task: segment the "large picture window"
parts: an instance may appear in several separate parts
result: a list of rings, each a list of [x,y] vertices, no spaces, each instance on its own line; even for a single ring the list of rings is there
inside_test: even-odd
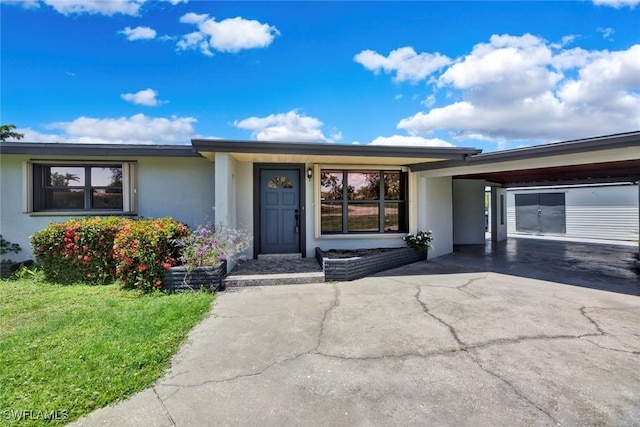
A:
[[[26,211],[37,212],[131,212],[133,208],[132,163],[91,164],[69,163],[29,163],[32,184],[30,193],[28,197],[29,205]]]
[[[352,170],[322,169],[320,174],[321,224],[321,234],[357,233],[406,233],[408,229],[407,206],[407,173],[397,170]]]

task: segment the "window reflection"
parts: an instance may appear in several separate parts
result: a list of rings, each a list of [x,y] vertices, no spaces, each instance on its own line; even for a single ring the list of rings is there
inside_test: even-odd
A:
[[[323,170],[321,174],[320,183],[321,200],[343,200],[343,171],[337,171]]]
[[[294,187],[292,182],[288,177],[284,176],[276,176],[269,180],[267,184],[267,187],[271,189],[282,188],[290,189]]]
[[[379,231],[379,205],[376,203],[349,203],[348,208],[348,232],[363,232],[367,231],[371,232],[375,232]]]
[[[321,207],[320,217],[322,234],[341,233],[378,233],[382,232],[397,233],[406,233],[408,229],[407,190],[407,173],[397,170],[338,170],[322,169],[320,177],[320,185]]]
[[[343,231],[342,222],[343,213],[343,208],[341,203],[324,203],[324,201],[321,205],[321,233],[339,233]]]
[[[405,174],[403,174],[399,171],[384,171],[384,194],[385,192],[384,200],[405,200],[405,190],[406,186],[404,180]]]
[[[406,221],[407,216],[405,209],[406,205],[403,201],[402,203],[385,203],[385,211],[384,226],[386,232],[393,232],[404,231],[408,229],[408,225]]]
[[[57,166],[48,168],[47,181],[47,186],[58,187],[85,186],[85,169],[82,167],[73,167]]]
[[[93,187],[122,187],[122,168],[118,167],[91,167],[91,183]]]
[[[124,205],[123,192],[123,165],[115,165],[34,165],[34,207],[36,211],[57,210],[77,210],[81,211],[96,210],[122,210]]]
[[[349,200],[374,200],[379,199],[380,190],[380,173],[377,171],[361,171],[357,172],[348,172],[348,196]]]

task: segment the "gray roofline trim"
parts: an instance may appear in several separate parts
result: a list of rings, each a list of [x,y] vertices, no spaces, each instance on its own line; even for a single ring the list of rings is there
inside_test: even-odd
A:
[[[481,150],[474,148],[450,147],[419,147],[397,146],[324,143],[282,142],[270,141],[255,141],[208,139],[193,139],[192,144],[198,152],[256,153],[269,154],[316,155],[376,157],[402,157],[433,158],[453,160],[461,160],[472,154],[479,154]]]
[[[161,145],[103,144],[48,143],[15,142],[0,142],[0,154],[54,155],[104,156],[125,156],[180,157],[202,157],[191,145]]]
[[[573,140],[507,150],[472,155],[467,157],[462,161],[449,161],[433,163],[423,163],[411,165],[411,171],[422,171],[484,164],[527,159],[543,158],[548,156],[574,154],[609,149],[615,149],[635,147],[640,147],[640,131],[631,132],[597,137]]]

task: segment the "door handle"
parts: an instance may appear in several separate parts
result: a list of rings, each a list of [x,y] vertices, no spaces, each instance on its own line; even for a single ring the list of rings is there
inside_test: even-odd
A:
[[[294,214],[295,222],[295,233],[298,234],[299,234],[299,209],[295,209],[295,216]]]

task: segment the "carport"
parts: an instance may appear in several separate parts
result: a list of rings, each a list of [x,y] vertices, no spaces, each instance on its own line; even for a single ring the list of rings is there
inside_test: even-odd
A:
[[[453,224],[452,231],[453,235],[454,253],[444,258],[458,265],[466,265],[486,271],[492,271],[546,280],[561,276],[567,278],[567,284],[600,288],[638,296],[638,250],[628,246],[593,245],[512,237],[507,238],[507,189],[517,187],[536,187],[624,182],[637,186],[640,179],[640,131],[628,133],[562,142],[483,154],[469,155],[465,160],[413,165],[411,169],[428,177],[452,176]],[[484,224],[486,187],[490,187],[490,218],[491,240],[486,241]],[[640,202],[640,189],[636,195]],[[638,241],[637,230],[634,241]]]
[[[623,182],[637,184],[640,179],[640,131],[585,139],[574,140],[497,152],[469,155],[463,160],[416,164],[411,166],[411,170],[429,178],[451,176],[453,196],[453,243],[457,245],[464,244],[484,244],[484,194],[486,185],[491,187],[490,207],[491,215],[491,241],[498,242],[507,240],[506,195],[507,188],[519,187],[571,185]]]

